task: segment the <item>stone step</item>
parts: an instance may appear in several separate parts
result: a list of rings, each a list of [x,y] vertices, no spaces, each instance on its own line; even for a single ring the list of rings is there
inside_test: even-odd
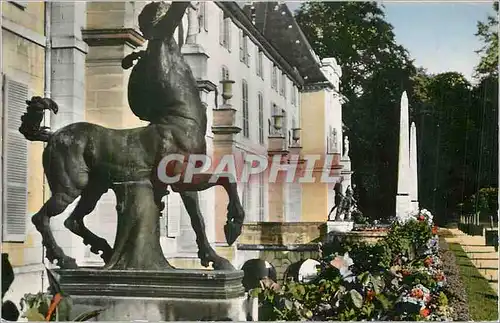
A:
[[[475,259],[482,260],[498,260],[498,253],[467,253],[468,257],[472,260],[477,260]]]
[[[491,282],[498,282],[498,270],[484,269],[478,269],[478,270],[482,276],[486,279]]]
[[[488,269],[498,269],[499,265],[499,263],[498,259],[475,259],[473,260],[472,260],[474,264],[477,268]]]
[[[496,252],[494,247],[492,246],[476,245],[472,245],[462,244],[462,248],[468,253],[494,253]]]
[[[498,295],[498,283],[496,282],[493,282],[489,283],[490,287],[494,290],[497,295]]]

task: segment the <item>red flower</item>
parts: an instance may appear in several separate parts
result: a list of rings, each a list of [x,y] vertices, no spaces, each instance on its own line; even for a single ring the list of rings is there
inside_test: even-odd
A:
[[[432,234],[435,235],[438,233],[438,227],[437,226],[433,226],[432,230]]]
[[[426,317],[430,315],[430,309],[426,308],[423,308],[422,310],[421,308],[420,315],[425,318]]]
[[[424,221],[425,219],[426,218],[422,215],[421,214],[418,218],[419,221]]]
[[[446,278],[445,277],[442,273],[437,273],[439,274],[436,274],[434,278],[438,281],[442,281]]]
[[[373,290],[369,290],[367,293],[367,301],[372,301],[376,294]]]
[[[431,257],[427,257],[424,261],[424,265],[427,267],[430,267],[433,263],[433,259]]]
[[[416,288],[411,291],[410,296],[418,299],[422,299],[424,295],[423,291],[420,289]]]
[[[409,270],[405,269],[403,271],[402,269],[401,275],[402,273],[403,277],[410,276],[411,274],[411,272]]]

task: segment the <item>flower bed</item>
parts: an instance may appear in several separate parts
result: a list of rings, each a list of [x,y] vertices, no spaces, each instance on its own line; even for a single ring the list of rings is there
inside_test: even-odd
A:
[[[357,241],[336,241],[323,247],[323,254],[316,278],[307,283],[287,281],[278,289],[256,289],[253,293],[259,296],[260,307],[259,312],[259,320],[432,320],[452,320],[452,311],[445,292],[446,280],[439,255],[439,246],[436,228],[432,226],[432,215],[426,210],[407,218],[404,223],[396,222],[392,225],[386,237],[373,245]]]

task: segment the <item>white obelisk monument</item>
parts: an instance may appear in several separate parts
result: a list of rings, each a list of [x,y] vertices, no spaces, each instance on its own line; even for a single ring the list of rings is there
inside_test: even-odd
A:
[[[410,128],[410,165],[411,179],[412,181],[410,189],[410,197],[411,207],[412,211],[419,211],[418,192],[418,176],[417,155],[418,157],[417,148],[416,126],[413,121]]]
[[[401,220],[407,219],[411,210],[410,199],[409,194],[412,180],[411,179],[409,151],[410,150],[409,143],[409,116],[408,99],[406,91],[402,94],[400,106],[401,111],[400,118],[400,128],[399,149],[398,172],[398,183],[396,201],[396,217]]]

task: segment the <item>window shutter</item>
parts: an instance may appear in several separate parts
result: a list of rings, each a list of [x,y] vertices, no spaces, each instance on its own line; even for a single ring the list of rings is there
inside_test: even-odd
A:
[[[164,201],[166,205],[166,216],[167,216],[166,220],[167,230],[166,234],[168,238],[174,238],[180,236],[180,219],[182,215],[181,213],[183,208],[182,200],[178,194],[177,198],[170,198],[172,193],[171,192],[168,196],[164,197]]]
[[[264,143],[264,124],[263,105],[263,97],[261,93],[259,93],[258,96],[258,105],[259,125],[259,143],[262,144]]]
[[[207,12],[208,11],[207,8],[205,0],[200,3],[200,19],[199,17],[201,27],[206,31],[208,31],[208,27]]]
[[[28,98],[28,86],[5,77],[3,85],[3,93],[4,99],[3,112],[4,116],[3,121],[3,177],[3,241],[10,242],[24,242],[26,234],[27,206],[27,199],[28,195],[27,182],[28,175],[27,171],[28,151],[28,142],[18,130],[21,124],[21,117],[26,111],[26,101]]]
[[[300,222],[301,218],[301,208],[302,206],[301,201],[302,195],[301,197],[302,189],[300,183],[289,183],[288,186],[288,196],[289,200],[287,204],[288,204],[288,212],[289,210],[288,218],[289,222]]]
[[[226,18],[225,20],[226,28],[226,46],[229,51],[231,51],[231,32],[232,28],[231,24],[231,20],[230,18]]]
[[[219,37],[220,45],[224,46],[225,44],[225,25],[224,14],[221,10],[219,13],[219,20],[220,18],[219,25]]]
[[[246,214],[245,221],[246,223],[250,222],[254,222],[256,221],[253,211],[252,213],[251,196],[251,189],[252,187],[248,181],[246,184],[245,182],[243,186],[242,199],[242,205],[244,209]]]
[[[264,221],[265,217],[265,193],[264,178],[262,173],[260,174],[259,175],[259,221],[262,222]]]
[[[255,54],[256,62],[256,75],[259,76],[261,75],[260,66],[260,51],[258,47],[256,45],[255,49],[256,55]]]
[[[167,229],[168,209],[168,201],[169,203],[168,195],[166,195],[162,197],[162,203],[163,201],[165,207],[164,208],[161,212],[162,216],[160,218],[160,237],[167,237]]]
[[[244,38],[244,57],[245,63],[249,68],[250,66],[250,52],[249,47],[248,36],[245,35]]]
[[[244,37],[243,32],[240,28],[239,33],[239,57],[241,62],[245,61],[244,60],[245,55],[244,50]]]

